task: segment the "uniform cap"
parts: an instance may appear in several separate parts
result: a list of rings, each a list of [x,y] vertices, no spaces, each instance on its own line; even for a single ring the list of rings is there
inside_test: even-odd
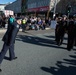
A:
[[[68,17],[65,15],[63,15],[63,17]]]
[[[17,17],[16,20],[23,20],[19,17]]]
[[[58,19],[62,19],[62,17],[58,17]]]
[[[75,18],[76,18],[76,14],[72,16],[74,17]]]

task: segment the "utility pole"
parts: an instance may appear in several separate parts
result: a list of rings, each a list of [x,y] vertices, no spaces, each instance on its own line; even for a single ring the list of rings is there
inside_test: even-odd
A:
[[[55,18],[56,14],[56,10],[57,0],[55,0],[54,5],[53,17],[53,20]]]
[[[55,0],[50,0],[49,5],[49,9],[47,13],[47,19],[49,16],[50,11],[54,8],[55,4]]]
[[[51,4],[51,0],[50,0],[49,4],[49,8],[47,14],[47,18],[49,18],[49,14],[51,10],[50,8]]]

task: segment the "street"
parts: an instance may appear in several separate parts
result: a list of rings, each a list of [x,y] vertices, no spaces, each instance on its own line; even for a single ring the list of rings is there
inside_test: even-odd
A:
[[[2,69],[2,73],[1,71],[0,75],[76,75],[76,50],[75,52],[76,48],[75,46],[74,49],[75,50],[69,51],[66,50],[67,44],[67,33],[65,36],[63,43],[63,45],[59,46],[57,46],[54,40],[55,40],[55,34],[54,30],[42,30],[38,31],[26,31],[25,33],[21,32],[18,33],[15,44],[15,53],[18,58],[18,59],[11,61],[10,62],[7,58],[9,57],[9,52],[7,52],[6,56],[2,63],[1,67]],[[4,34],[5,33],[1,34],[0,35],[0,50],[2,49],[3,41],[2,43],[1,39]]]

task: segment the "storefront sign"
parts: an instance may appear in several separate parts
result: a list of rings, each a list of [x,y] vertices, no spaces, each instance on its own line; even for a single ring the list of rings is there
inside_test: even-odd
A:
[[[49,9],[49,6],[45,6],[43,7],[33,8],[26,10],[29,12],[35,12],[46,11]]]

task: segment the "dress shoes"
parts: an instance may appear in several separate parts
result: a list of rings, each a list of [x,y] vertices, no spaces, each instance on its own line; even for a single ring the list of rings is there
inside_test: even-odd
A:
[[[0,72],[2,72],[2,69],[0,69]]]
[[[0,66],[0,73],[2,71],[1,67],[1,63]]]
[[[18,59],[16,58],[18,57],[13,57],[15,58],[10,59],[10,61]]]
[[[18,58],[16,57],[14,58],[12,59],[14,60]]]
[[[68,52],[69,51],[73,50],[71,48],[67,48]]]

